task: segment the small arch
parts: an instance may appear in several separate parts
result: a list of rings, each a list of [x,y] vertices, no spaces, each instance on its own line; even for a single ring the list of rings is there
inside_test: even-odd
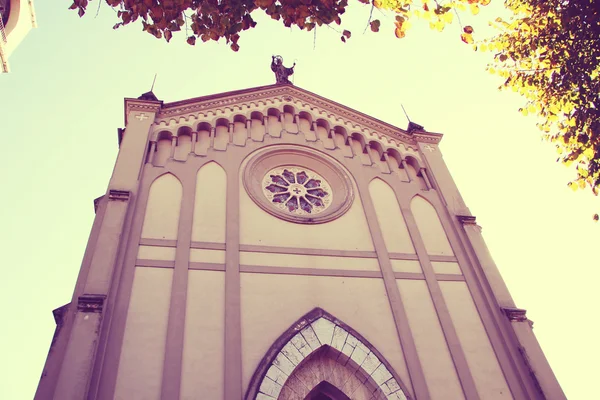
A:
[[[315,129],[317,138],[323,143],[324,148],[330,150],[335,149],[335,144],[330,132],[330,126],[329,122],[321,118],[318,118],[315,124]]]
[[[338,125],[333,128],[333,136],[334,142],[336,147],[340,149],[345,157],[352,158],[353,155],[350,146],[348,146],[348,135],[347,130],[343,127]]]
[[[284,105],[283,110],[282,119],[283,127],[287,132],[292,133],[298,133],[298,125],[296,124],[295,115],[296,112],[293,106],[288,105]]]
[[[173,240],[177,240],[178,229],[183,188],[180,180],[173,173],[164,173],[156,178],[152,183],[149,189],[141,237],[147,238]]]
[[[353,132],[351,136],[352,140],[352,148],[354,155],[358,157],[363,165],[372,165],[372,162],[368,153],[366,143],[363,135],[357,132]]]
[[[419,162],[415,157],[411,156],[407,156],[406,158],[407,170],[409,177],[413,180],[417,182],[422,190],[428,190],[428,187],[424,178],[422,175],[422,171]]]
[[[283,125],[281,121],[281,113],[278,109],[274,108],[269,108],[267,111],[267,124],[266,133],[273,137],[281,137],[281,132],[283,128]]]
[[[201,122],[197,125],[197,131],[206,131],[210,132],[212,128],[211,124],[205,121]]]
[[[169,131],[160,131],[157,136],[155,153],[153,159],[153,166],[165,166],[171,154],[172,144],[172,140],[173,134]]]
[[[312,142],[316,141],[316,135],[313,129],[313,118],[311,114],[305,111],[301,111],[298,115],[299,119],[298,120],[298,128],[300,132],[304,134],[306,140]]]
[[[245,146],[248,135],[247,119],[244,115],[238,114],[233,117],[233,134],[232,132],[233,143],[238,146]]]
[[[229,142],[229,121],[224,118],[218,118],[215,123],[214,145],[214,149],[217,150],[225,151]]]
[[[275,398],[285,398],[283,391],[287,383],[294,381],[289,378],[302,369],[303,364],[314,361],[318,357],[328,357],[338,362],[341,368],[350,368],[354,371],[359,370],[361,376],[365,377],[361,383],[370,394],[378,390],[388,393],[398,393],[399,398],[408,398],[406,387],[382,355],[363,337],[350,327],[320,308],[315,308],[297,321],[274,342],[255,371],[247,390],[244,400],[255,400],[260,395]],[[323,379],[317,378],[310,390],[319,386]],[[343,392],[344,388],[337,387]]]
[[[174,155],[174,159],[180,161],[186,161],[191,151],[192,147],[192,129],[187,126],[183,126],[178,129],[177,134],[177,143]]]
[[[387,151],[389,163],[390,169],[391,167],[392,172],[398,174],[401,180],[405,182],[409,182],[410,180],[408,176],[407,172],[402,163],[403,158],[400,152],[396,149],[392,148],[388,148]]]

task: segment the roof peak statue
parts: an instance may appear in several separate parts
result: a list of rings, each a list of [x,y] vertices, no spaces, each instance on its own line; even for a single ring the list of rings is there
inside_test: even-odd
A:
[[[294,73],[294,68],[296,64],[295,61],[291,68],[286,68],[283,64],[283,59],[280,55],[272,56],[271,70],[275,73],[276,79],[276,84],[293,84],[289,81],[288,77]]]

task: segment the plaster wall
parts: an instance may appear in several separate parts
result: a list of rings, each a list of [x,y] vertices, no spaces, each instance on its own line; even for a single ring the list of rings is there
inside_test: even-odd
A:
[[[427,385],[432,399],[465,399],[443,332],[425,281],[417,280],[397,280],[397,285],[406,310],[409,324],[423,369]]]
[[[176,252],[176,247],[148,246],[139,246],[137,257],[137,259],[154,260],[163,260],[168,261],[175,260]]]
[[[318,256],[272,253],[240,252],[240,265],[246,265],[269,266],[292,267],[324,269],[361,270],[376,271],[380,270],[377,258],[338,257],[328,256]]]
[[[116,384],[114,399],[121,400],[145,400],[160,399],[164,355],[170,295],[173,270],[165,268],[154,268],[136,267],[120,359]]]
[[[177,239],[177,235],[180,215],[180,208],[182,197],[182,186],[178,179],[172,174],[165,174],[157,179],[153,182],[149,192],[147,205],[142,230],[142,238],[162,239],[173,240]]]
[[[399,272],[422,273],[422,269],[419,261],[414,260],[391,260],[391,263],[393,271]]]
[[[454,262],[437,262],[433,261],[431,262],[434,272],[438,274],[445,274],[462,275],[462,272],[458,263]]]
[[[216,162],[211,162],[201,167],[197,174],[192,231],[192,241],[197,241],[223,243],[225,242],[226,210],[226,175],[224,170]]]
[[[188,273],[188,282],[183,354],[181,385],[181,400],[204,399],[223,399],[224,375],[224,272],[191,270]]]
[[[426,200],[420,196],[416,196],[411,201],[410,207],[415,219],[426,249],[429,255],[453,255],[453,252],[443,227],[440,221],[437,213],[433,206]]]
[[[360,198],[355,196],[353,204],[345,214],[336,220],[327,223],[311,225],[291,223],[280,219],[264,211],[252,201],[241,185],[240,190],[240,244],[324,249],[373,251],[373,246]],[[339,234],[342,232],[347,232],[352,234]]]
[[[373,179],[369,185],[369,190],[375,209],[380,228],[381,228],[385,244],[388,252],[396,252],[414,254],[415,251],[396,197],[391,187],[380,179]]]
[[[259,363],[273,342],[293,323],[300,317],[315,307],[321,307],[353,328],[381,352],[406,385],[410,388],[410,381],[382,279],[376,278],[348,278],[241,273],[242,344],[242,365],[243,387],[245,392],[251,377]]]
[[[463,348],[467,362],[473,376],[478,393],[482,399],[509,399],[513,398],[488,337],[471,296],[468,288],[465,282],[440,282],[440,287],[458,335],[460,343]]]
[[[226,255],[225,251],[220,250],[198,249],[190,249],[190,257],[189,261],[192,262],[218,263],[222,264],[225,263],[225,259]]]

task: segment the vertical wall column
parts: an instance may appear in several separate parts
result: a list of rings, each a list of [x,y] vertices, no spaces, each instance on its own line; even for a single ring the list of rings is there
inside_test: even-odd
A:
[[[147,164],[152,164],[156,150],[156,141],[152,140],[154,141],[151,141],[151,144],[149,152],[147,159]]]
[[[137,191],[139,173],[144,163],[147,149],[149,131],[155,115],[160,108],[160,102],[133,100],[128,100],[126,104],[127,110],[127,125],[108,190],[108,197],[105,213],[90,261],[89,271],[81,293],[77,294],[77,310],[54,393],[46,394],[48,398],[63,399],[81,399],[86,398],[101,332],[104,322],[103,317],[113,305],[107,301],[110,295],[113,277],[120,266],[116,264],[119,253],[126,242],[124,238],[125,222],[132,196]]]
[[[373,202],[368,189],[368,181],[364,178],[358,182],[359,186],[359,190],[369,228],[376,252],[390,306],[410,377],[416,399],[429,399],[430,395],[429,390],[426,384],[422,366],[418,357],[416,346],[409,327],[408,320],[396,283],[396,281],[390,259],[378,221]],[[354,176],[358,180],[360,176]]]
[[[161,400],[179,399],[182,367],[184,339],[185,319],[188,278],[188,271],[193,219],[184,217],[193,215],[196,185],[196,179],[189,179],[189,181],[182,181],[183,191],[177,238],[177,245],[171,292],[163,369],[161,395]],[[180,179],[185,179],[188,175],[183,175]]]
[[[239,177],[237,173],[239,165],[230,169],[227,175],[226,214],[226,254],[225,277],[225,343],[224,400],[240,400],[243,395],[242,391],[241,322],[241,295],[240,290],[239,249],[240,245],[239,230],[240,221],[239,214]]]
[[[438,282],[423,240],[417,226],[417,224],[410,208],[410,203],[402,202],[401,189],[394,184],[394,189],[404,217],[409,234],[411,238],[421,266],[429,292],[453,361],[466,399],[480,399],[479,395],[462,347]]]
[[[191,146],[190,154],[195,154],[195,149],[197,141],[198,133],[194,131],[193,133],[192,131]]]

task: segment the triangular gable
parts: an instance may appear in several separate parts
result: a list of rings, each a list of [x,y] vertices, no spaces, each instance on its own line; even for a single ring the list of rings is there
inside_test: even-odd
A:
[[[189,122],[191,118],[195,122],[225,113],[229,113],[255,107],[260,108],[266,107],[275,100],[299,109],[303,111],[311,111],[316,115],[323,117],[324,112],[329,120],[343,122],[350,125],[352,129],[363,132],[367,131],[379,137],[385,136],[389,139],[411,145],[417,142],[438,143],[441,139],[442,135],[438,133],[427,132],[423,130],[410,132],[382,121],[296,86],[284,84],[263,86],[193,98],[185,100],[161,104],[160,110],[156,116],[154,125],[160,127],[169,127],[174,125]],[[139,99],[126,99],[126,110],[130,103],[139,102]]]

